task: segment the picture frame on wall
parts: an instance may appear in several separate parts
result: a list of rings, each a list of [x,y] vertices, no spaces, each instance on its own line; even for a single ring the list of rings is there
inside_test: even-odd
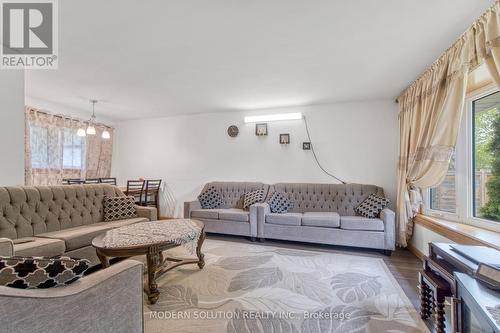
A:
[[[302,145],[302,149],[305,150],[311,150],[311,142],[303,142]]]
[[[267,136],[268,134],[267,123],[257,123],[256,125],[255,132],[256,136]]]
[[[290,136],[287,132],[286,134],[280,134],[279,139],[279,143],[282,144],[290,144]]]

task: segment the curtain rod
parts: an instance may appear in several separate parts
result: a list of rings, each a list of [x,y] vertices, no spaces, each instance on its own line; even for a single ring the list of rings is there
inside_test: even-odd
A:
[[[88,121],[82,120],[78,118],[75,118],[61,114],[54,114],[47,111],[42,110],[34,108],[34,107],[27,106],[28,109],[36,112],[55,117],[72,121],[80,122],[88,124]],[[95,125],[100,126],[111,129],[114,129],[114,127],[101,123],[97,122],[96,121]]]

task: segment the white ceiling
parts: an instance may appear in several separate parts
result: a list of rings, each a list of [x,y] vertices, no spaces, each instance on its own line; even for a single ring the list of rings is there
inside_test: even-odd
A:
[[[27,104],[34,101],[42,108],[44,102],[78,110],[90,110],[89,98],[102,99],[97,112],[109,119],[118,120],[195,113],[276,107],[388,98],[394,98],[466,30],[468,26],[491,4],[492,0],[310,0],[146,0],[80,0],[76,1],[59,1],[60,62],[58,70],[31,70],[26,75]]]

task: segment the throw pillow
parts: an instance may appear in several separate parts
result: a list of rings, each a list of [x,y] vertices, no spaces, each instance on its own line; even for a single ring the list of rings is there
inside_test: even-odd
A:
[[[244,197],[244,201],[243,208],[246,209],[250,207],[252,205],[256,203],[261,202],[264,200],[264,191],[263,189],[259,189],[257,190],[245,193]]]
[[[358,214],[364,217],[373,218],[378,217],[381,211],[386,207],[390,200],[383,197],[378,196],[374,194],[372,194],[366,198],[355,210]]]
[[[35,257],[0,257],[0,285],[16,288],[27,289],[48,288],[61,286],[70,284],[82,277],[86,270],[90,268],[90,261],[85,259],[72,259],[68,257],[51,258]]]
[[[222,203],[222,198],[220,194],[214,187],[210,187],[201,193],[198,197],[198,199],[203,209],[214,209],[219,207]]]
[[[103,201],[104,215],[104,222],[126,219],[134,218],[138,216],[135,205],[135,199],[131,196],[127,196],[109,197],[105,196]]]
[[[270,206],[270,209],[272,213],[286,213],[293,208],[293,204],[283,193],[279,192],[274,192],[268,202]]]

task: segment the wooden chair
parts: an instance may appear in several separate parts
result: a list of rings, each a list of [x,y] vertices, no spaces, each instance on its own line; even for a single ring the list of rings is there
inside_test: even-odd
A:
[[[111,177],[107,178],[99,178],[99,182],[102,183],[113,185],[117,186],[117,182],[116,177]]]
[[[99,179],[97,178],[93,178],[95,179],[87,179],[82,183],[87,184],[97,184],[99,183]]]
[[[145,189],[145,194],[143,202],[143,205],[146,206],[156,207],[157,209],[157,215],[158,219],[160,216],[159,197],[160,197],[159,192],[162,180],[158,180],[146,180]]]
[[[126,196],[133,196],[136,204],[141,205],[143,204],[143,198],[145,182],[144,180],[128,180],[127,183],[127,188],[125,192]]]

